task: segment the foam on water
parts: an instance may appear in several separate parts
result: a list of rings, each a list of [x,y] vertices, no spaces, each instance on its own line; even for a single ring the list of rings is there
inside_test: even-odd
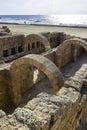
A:
[[[82,26],[87,27],[87,15],[0,15],[0,22],[13,23],[29,24],[40,24],[55,25],[60,25],[75,26]]]

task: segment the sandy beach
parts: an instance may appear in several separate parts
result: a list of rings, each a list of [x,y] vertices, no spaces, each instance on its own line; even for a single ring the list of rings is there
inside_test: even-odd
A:
[[[34,25],[23,25],[19,24],[21,25],[17,24],[19,25],[15,24],[0,24],[0,27],[4,26],[8,26],[12,32],[12,33],[23,34],[27,35],[28,34],[35,33],[36,34],[37,33],[50,31],[48,32],[55,32],[53,31],[61,32],[65,32],[65,33],[73,35],[84,38],[87,38],[87,28],[80,28],[66,27],[62,27],[52,26],[48,26],[42,25],[44,26]]]

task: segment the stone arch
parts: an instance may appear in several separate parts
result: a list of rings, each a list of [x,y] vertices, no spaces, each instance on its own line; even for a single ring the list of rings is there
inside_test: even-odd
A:
[[[38,69],[44,73],[48,78],[52,85],[55,93],[63,86],[64,80],[63,82],[63,77],[61,73],[54,63],[52,62],[48,59],[42,56],[33,54],[29,54],[31,55],[24,56],[23,58],[18,59],[12,63],[10,70],[11,84],[11,88],[10,86],[12,93],[11,91],[12,95],[13,103],[16,105],[20,104],[22,98],[21,95],[21,86],[23,82],[22,80],[24,80],[25,84],[25,85],[29,85],[27,86],[32,87],[32,72],[30,75],[29,73],[32,66],[36,67]],[[29,78],[31,79],[28,79]]]
[[[86,52],[87,50],[87,42],[81,39],[77,38],[73,38],[71,39],[66,40],[62,43],[62,47],[65,43],[65,45],[69,44],[74,45],[78,45],[85,49]]]
[[[32,43],[36,43],[39,42],[43,45],[44,49],[44,51],[46,51],[50,49],[51,49],[50,44],[46,37],[40,34],[29,34],[31,35],[27,35],[25,39],[25,48],[27,52],[28,50],[28,45],[30,44],[31,47],[32,45]],[[37,53],[37,49],[36,47],[36,51]],[[37,45],[36,44],[36,46],[37,46]]]
[[[63,46],[65,43],[65,46],[69,46],[67,45],[71,46],[71,52],[70,50],[71,54],[71,60],[76,61],[78,56],[81,54],[82,50],[82,47],[87,53],[87,42],[85,42],[85,41],[78,38],[73,38],[68,40],[67,40],[63,42]]]
[[[66,40],[61,44],[59,44],[61,45],[57,47],[57,53],[56,51],[57,57],[57,62],[56,63],[59,68],[63,67],[65,65],[71,61],[73,59],[75,62],[78,56],[79,51],[80,52],[81,47],[85,49],[86,52],[87,50],[87,42],[85,42],[85,41],[78,38],[73,38],[71,39]],[[73,49],[73,46],[76,46],[76,49]]]

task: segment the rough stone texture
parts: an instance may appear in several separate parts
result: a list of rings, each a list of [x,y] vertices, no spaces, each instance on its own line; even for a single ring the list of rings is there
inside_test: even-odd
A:
[[[58,48],[56,52],[56,65],[60,68],[67,64],[69,61],[70,63],[71,57],[71,45],[69,44],[66,45],[66,44],[63,45],[62,43]]]
[[[84,81],[86,81],[87,81],[87,64],[83,64],[81,68],[76,72],[74,76],[69,78],[69,80],[65,82],[65,86],[68,87],[70,86],[74,88],[78,91],[83,92],[84,88],[85,87],[86,87],[87,83],[87,82]],[[84,85],[84,82],[86,83],[86,85]]]
[[[66,87],[61,88],[57,95],[52,95],[45,93],[38,94],[37,97],[28,102],[23,108],[17,108],[12,115],[9,115],[7,117],[3,111],[0,111],[0,130],[23,130],[21,129],[26,130],[67,130],[86,130],[87,116],[87,97],[83,92],[83,95],[78,91],[70,86],[68,87],[70,88],[64,88]],[[83,67],[86,68],[86,65]],[[74,80],[73,81],[74,83]]]
[[[51,49],[49,41],[46,39],[47,38],[40,34],[31,34],[27,36],[26,35],[25,42],[25,49],[26,53],[35,53],[36,54],[44,52],[50,49]]]
[[[55,49],[51,49],[41,54],[43,56],[47,58],[53,62],[54,63],[55,63],[56,53],[57,48],[53,48]]]
[[[6,116],[5,112],[1,110],[0,111],[0,118],[1,118],[5,116]]]
[[[48,59],[44,57],[39,55],[32,54],[30,55],[24,56],[24,57],[17,60],[10,64],[10,66],[5,66],[5,69],[3,65],[2,70],[2,72],[6,71],[6,74],[5,72],[4,77],[1,75],[0,75],[2,80],[1,88],[1,92],[3,90],[3,92],[7,94],[7,90],[10,90],[8,91],[12,101],[14,104],[14,105],[18,106],[21,103],[22,99],[24,93],[33,86],[33,67],[35,67],[39,70],[41,71],[47,76],[51,83],[53,87],[55,93],[63,86],[64,82],[62,74],[58,68]],[[3,101],[4,99],[5,98],[6,98],[5,94],[4,96],[3,94]],[[3,81],[5,83],[6,81],[6,85],[4,83],[3,85]],[[5,87],[5,85],[6,86],[6,90]],[[5,89],[5,92],[4,90],[2,89]],[[4,87],[2,87],[3,86],[4,84]]]
[[[62,32],[51,32],[53,33],[47,32],[42,32],[41,35],[44,35],[48,40],[50,44],[51,48],[53,48],[59,46],[64,40],[72,38],[73,37],[69,35]]]
[[[64,40],[72,38],[70,37],[72,36],[62,33],[64,32],[58,33],[60,32],[55,32],[51,33],[49,32],[37,34],[33,34],[27,35],[25,38],[24,35],[13,35],[10,33],[7,34],[7,32],[3,32],[2,33],[3,29],[1,29],[2,31],[1,30],[0,41],[0,46],[1,44],[0,48],[1,48],[0,58],[6,61],[10,61],[17,58],[27,54],[30,53],[39,54],[48,50],[55,47],[59,46]],[[22,48],[21,52],[18,51],[21,51],[17,48],[19,48],[22,47],[21,50]],[[5,26],[4,31],[8,28],[6,27]]]
[[[79,39],[75,38],[69,39],[72,37],[63,33],[53,32],[54,33],[46,32],[46,33],[42,33],[37,35],[36,34],[32,34],[26,37],[25,44],[23,43],[24,47],[24,55],[28,53],[40,53],[44,51],[48,51],[44,53],[43,52],[42,56],[33,54],[25,56],[17,60],[7,64],[3,63],[5,64],[0,65],[0,108],[4,108],[8,104],[12,103],[17,106],[21,103],[25,92],[32,87],[33,83],[33,71],[37,68],[40,72],[40,77],[42,74],[42,72],[46,75],[52,84],[53,88],[57,92],[59,88],[61,90],[55,95],[48,94],[43,92],[38,95],[30,101],[25,105],[15,109],[15,110],[12,114],[8,115],[6,115],[4,111],[0,110],[0,130],[86,130],[87,128],[87,64],[83,65],[75,74],[75,76],[71,77],[64,84],[63,78],[61,73],[57,67],[61,67],[65,65],[72,60],[75,61],[82,51],[82,47],[83,48],[87,51],[87,42],[78,38]],[[0,44],[2,48],[5,47],[4,49],[10,49],[7,47],[13,47],[13,43],[17,42],[16,43],[16,46],[23,45],[21,44],[22,40],[24,42],[24,36],[16,35],[18,36],[8,36],[0,37],[1,41]],[[9,62],[9,55],[5,60],[7,59]],[[56,66],[51,62],[54,62],[57,66]],[[48,50],[51,48],[53,48],[54,49]],[[56,48],[53,47],[59,46]],[[19,56],[19,54],[16,55]],[[15,58],[15,56],[12,57]]]
[[[87,130],[87,104],[86,106],[87,101],[86,99],[84,103],[83,101],[83,109],[82,116],[78,122],[76,128],[76,130]],[[83,98],[87,98],[87,95],[84,95]]]
[[[87,42],[84,41],[80,39],[76,38],[72,38],[72,39],[65,40],[60,46],[58,46],[56,53],[56,57],[57,61],[56,59],[56,64],[60,69],[62,67],[71,61],[76,61],[78,56],[79,56],[81,52],[81,48],[84,48],[85,51],[87,51]]]
[[[46,51],[48,51],[52,48],[54,48],[58,46],[60,46],[58,49],[57,53],[56,54],[56,59],[59,60],[55,62],[57,66],[61,67],[59,66],[63,65],[62,66],[66,64],[66,63],[70,61],[69,51],[70,53],[71,52],[70,56],[72,54],[76,54],[72,56],[75,57],[74,60],[76,60],[76,57],[80,52],[80,49],[77,47],[75,47],[79,49],[75,49],[75,52],[73,52],[72,53],[70,49],[70,45],[69,46],[68,49],[67,46],[68,46],[68,44],[70,44],[76,43],[74,44],[76,45],[77,43],[80,47],[80,45],[85,49],[87,48],[87,44],[85,40],[82,40],[78,38],[79,39],[76,39],[72,36],[69,35],[62,32],[51,32],[53,33],[47,32],[43,32],[45,33],[35,34],[31,34],[24,37],[24,35],[17,35],[7,34],[3,36],[1,34],[0,39],[0,50],[1,48],[0,55],[0,60],[4,60],[6,62],[12,61],[13,59],[17,59],[17,58],[27,54],[33,53],[34,54],[40,54]],[[63,52],[65,51],[67,56],[66,57],[66,58],[62,57],[61,54],[64,54],[62,53],[61,53],[61,49]],[[64,44],[61,46],[60,45],[60,44]],[[66,52],[66,47],[67,48],[68,52],[67,50]],[[65,59],[63,61],[63,58]],[[61,57],[60,59],[60,55]],[[61,59],[61,58],[62,58],[62,61]]]
[[[10,33],[10,29],[6,26],[2,26],[3,33],[4,32]]]
[[[37,96],[37,97],[30,101],[22,108],[17,108],[12,115],[5,116],[7,115],[3,114],[2,118],[0,118],[0,130],[21,130],[19,129],[28,130],[26,129],[33,130],[77,130],[78,124],[81,129],[81,120],[83,119],[84,115],[85,112],[86,114],[87,106],[86,108],[87,100],[87,96],[83,95],[82,97],[81,94],[73,88],[67,88],[63,87],[58,93],[57,95],[51,95],[46,93],[42,93]],[[83,128],[85,128],[85,126],[83,123]],[[85,129],[84,129],[82,130],[87,130]]]
[[[59,69],[55,66],[55,64],[48,59],[42,56],[38,55],[30,54],[32,55],[28,55],[23,58],[28,59],[29,59],[29,64],[34,66],[43,72],[45,72],[43,73],[47,76],[51,83],[53,87],[55,92],[56,92],[60,89],[63,84],[63,78],[62,74]]]
[[[9,85],[10,92],[13,102],[16,106],[20,103],[21,103],[24,93],[32,87],[33,83],[33,72],[29,64],[28,65],[28,60],[25,64],[23,60],[20,60],[20,62],[14,62],[12,65],[10,70],[9,71],[9,80],[10,82],[8,83]]]
[[[0,70],[0,108],[5,108],[7,104],[11,101],[8,88],[7,78],[8,74],[7,76],[7,71],[5,70]]]
[[[12,60],[24,55],[24,35],[5,35],[7,36],[0,37],[0,60],[3,60],[8,61],[12,59]]]
[[[62,32],[54,32],[50,34],[50,43],[52,48],[59,46],[64,40],[72,38],[71,37],[71,36],[66,34]]]
[[[2,26],[1,28],[0,26],[0,36],[3,36],[11,34],[11,33],[10,29],[6,26]]]

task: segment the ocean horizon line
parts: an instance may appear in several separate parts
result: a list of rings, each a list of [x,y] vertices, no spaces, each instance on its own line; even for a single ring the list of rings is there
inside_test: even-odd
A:
[[[83,28],[87,27],[87,15],[0,15],[0,23],[8,23],[12,24],[10,23],[19,24],[24,24],[35,25],[33,24],[38,25],[49,25],[53,26],[51,25],[58,26],[70,26],[81,27],[85,27]]]

